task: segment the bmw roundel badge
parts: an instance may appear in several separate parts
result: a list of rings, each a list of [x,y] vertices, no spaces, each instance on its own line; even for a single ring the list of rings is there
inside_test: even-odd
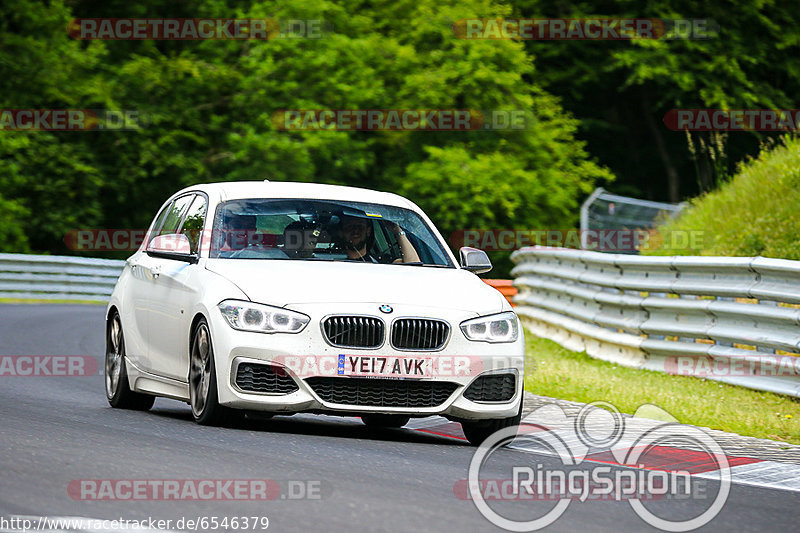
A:
[[[391,306],[387,305],[384,304],[379,307],[379,310],[383,313],[388,314],[393,312],[393,308]]]

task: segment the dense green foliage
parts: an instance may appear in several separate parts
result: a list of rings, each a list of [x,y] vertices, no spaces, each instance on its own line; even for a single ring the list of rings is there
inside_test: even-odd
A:
[[[297,0],[290,2],[247,0],[145,1],[133,3],[121,0],[5,0],[0,6],[0,109],[93,109],[134,110],[149,118],[138,131],[54,132],[0,131],[0,251],[69,252],[63,242],[64,233],[77,228],[144,228],[164,199],[178,188],[200,182],[251,179],[312,181],[368,187],[407,195],[427,211],[446,237],[461,229],[534,229],[575,227],[579,203],[594,186],[618,178],[615,191],[663,199],[711,185],[715,167],[702,148],[692,162],[684,133],[668,131],[660,121],[667,110],[678,107],[792,107],[799,90],[800,60],[796,5],[790,0],[714,0],[700,4],[682,0],[608,0],[599,4],[568,0],[555,7],[540,0],[376,0]],[[458,39],[452,22],[464,18],[527,17],[599,17],[713,18],[720,26],[720,35],[706,40],[636,41],[535,41]],[[80,41],[69,38],[66,25],[74,17],[186,17],[323,19],[334,28],[319,39],[168,41]],[[277,131],[271,119],[281,109],[392,109],[523,109],[533,114],[533,127],[515,131],[427,132]],[[753,152],[760,138],[753,133],[738,133],[726,139],[724,167]],[[496,275],[506,275],[507,259],[501,254],[492,257],[501,263]]]
[[[293,3],[202,1],[192,6],[148,1],[131,12],[128,2],[51,2],[48,7],[32,0],[13,0],[3,4],[3,56],[0,97],[3,108],[89,108],[134,109],[151,115],[151,122],[137,132],[1,132],[0,137],[0,187],[4,216],[20,219],[24,235],[11,222],[0,235],[3,250],[62,251],[65,231],[84,227],[145,228],[160,203],[174,190],[198,182],[251,179],[312,181],[345,184],[399,192],[412,198],[429,213],[446,236],[459,229],[575,224],[578,200],[611,173],[591,162],[576,137],[577,121],[563,110],[556,99],[530,82],[534,66],[521,43],[455,39],[451,20],[465,16],[487,17],[511,13],[508,8],[483,0],[449,3],[412,1],[364,3],[299,0]],[[277,39],[266,41],[72,41],[64,30],[70,17],[157,14],[166,11],[177,17],[274,17],[280,19],[322,18],[336,29],[320,39]],[[408,132],[276,131],[270,118],[279,109],[389,109],[523,109],[533,111],[536,127],[522,131],[468,132]]]
[[[662,255],[689,255],[760,256],[800,260],[800,219],[797,215],[797,207],[800,203],[800,137],[786,137],[770,149],[764,149],[758,157],[743,164],[733,178],[716,190],[693,200],[681,217],[658,228],[663,235],[695,235],[698,248],[684,247],[662,247],[652,253]]]
[[[581,120],[580,137],[588,140],[587,150],[616,173],[615,192],[657,200],[677,202],[715,186],[743,157],[755,155],[767,134],[736,132],[718,139],[707,133],[693,133],[696,152],[693,159],[685,134],[664,128],[663,117],[670,109],[796,109],[800,95],[800,34],[797,30],[799,12],[797,0],[603,0],[562,0],[556,4],[543,0],[513,0],[515,15],[570,18],[616,17],[709,20],[720,29],[704,39],[671,39],[620,41],[526,41],[526,48],[537,64],[537,82],[546,90],[562,98],[564,106]],[[703,147],[720,142],[724,144],[721,154]],[[719,170],[721,156],[724,168]]]

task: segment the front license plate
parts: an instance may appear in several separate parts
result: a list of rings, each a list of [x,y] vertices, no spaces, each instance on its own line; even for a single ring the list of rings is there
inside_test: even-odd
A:
[[[426,377],[431,375],[431,359],[423,357],[371,356],[359,356],[339,354],[337,371],[338,375],[357,376],[415,377]]]

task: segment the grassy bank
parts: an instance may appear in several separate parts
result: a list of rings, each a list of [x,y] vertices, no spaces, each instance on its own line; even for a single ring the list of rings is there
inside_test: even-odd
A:
[[[756,437],[773,439],[800,445],[800,400],[696,378],[670,375],[622,367],[592,358],[584,353],[572,352],[549,340],[537,338],[528,332],[526,336],[527,353],[525,387],[531,393],[580,402],[603,400],[612,403],[622,412],[632,414],[640,405],[648,403],[657,405],[670,413],[681,422]]]
[[[659,228],[663,246],[655,249],[645,249],[642,253],[657,255],[757,256],[800,260],[800,219],[797,215],[797,206],[800,201],[800,137],[783,137],[777,145],[761,151],[758,157],[741,165],[735,175],[718,189],[694,199],[680,217],[667,223]],[[690,246],[686,247],[687,236],[691,236]],[[685,243],[679,245],[669,243]]]

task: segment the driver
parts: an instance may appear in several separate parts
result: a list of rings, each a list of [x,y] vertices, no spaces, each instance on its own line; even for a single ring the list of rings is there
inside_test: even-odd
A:
[[[364,218],[346,215],[342,215],[335,232],[337,239],[347,255],[348,259],[374,263],[381,262],[369,251],[374,240],[372,222]],[[401,258],[394,259],[394,263],[409,262],[419,262],[419,256],[405,233],[397,224],[387,221],[387,227],[394,236],[400,248]]]

